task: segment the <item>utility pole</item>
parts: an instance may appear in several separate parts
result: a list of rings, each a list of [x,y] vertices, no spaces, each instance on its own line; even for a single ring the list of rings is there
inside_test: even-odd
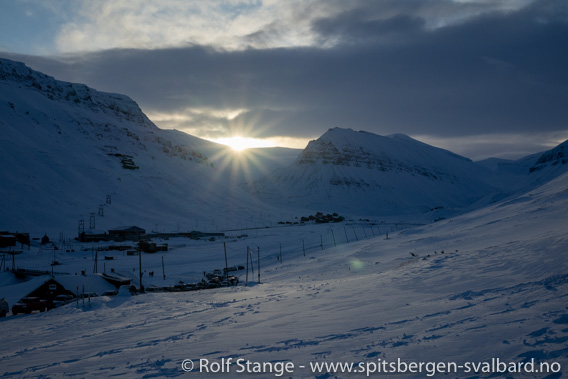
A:
[[[81,238],[82,233],[84,233],[84,220],[79,220],[78,227],[78,238]]]
[[[142,293],[144,292],[144,288],[142,282],[142,277],[143,275],[141,263],[141,258],[142,252],[140,248],[140,245],[138,245],[139,264],[139,274],[140,288],[139,292]]]
[[[226,242],[224,242],[224,253],[226,266],[225,267],[225,272],[227,284],[229,283],[228,278],[228,264],[227,255],[226,246]]]
[[[92,272],[97,273],[98,273],[98,248],[95,252],[95,258],[94,267],[94,271]],[[93,248],[94,250],[94,247]]]
[[[246,257],[247,255],[246,266],[246,281],[245,285],[248,286],[248,274],[249,258],[249,248],[247,245]]]

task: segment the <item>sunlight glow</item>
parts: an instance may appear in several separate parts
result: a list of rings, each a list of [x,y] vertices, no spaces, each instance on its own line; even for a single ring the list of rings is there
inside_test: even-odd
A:
[[[237,151],[241,151],[250,148],[254,148],[273,147],[277,145],[268,140],[254,138],[235,136],[236,137],[221,138],[213,140],[215,142],[229,146],[233,149]]]

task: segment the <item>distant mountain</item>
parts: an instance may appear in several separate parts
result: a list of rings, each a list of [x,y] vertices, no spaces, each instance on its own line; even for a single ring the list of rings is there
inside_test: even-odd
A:
[[[487,169],[493,171],[497,171],[501,165],[506,165],[510,164],[514,161],[508,159],[498,158],[488,158],[480,161],[476,161],[475,163]]]
[[[559,176],[568,171],[568,141],[566,141],[547,151],[530,155],[514,161],[494,158],[487,159],[476,163],[490,170],[496,174],[500,183],[494,182],[506,192],[517,191],[525,191],[541,185]]]
[[[468,208],[482,200],[486,200],[499,191],[489,184],[486,178],[492,175],[488,170],[457,154],[428,145],[401,134],[382,136],[366,132],[337,128],[329,130],[317,140],[311,141],[292,166],[277,170],[267,178],[254,182],[251,187],[264,200],[284,198],[291,204],[298,204],[305,207],[334,207],[343,212],[372,215],[429,214],[434,218]]]
[[[566,141],[552,149],[541,154],[534,164],[529,170],[530,173],[534,173],[549,170],[556,172],[562,173],[568,170],[568,141]]]
[[[0,185],[0,230],[53,232],[78,230],[79,220],[83,220],[88,230],[94,213],[96,228],[104,230],[115,226],[135,224],[148,229],[213,229],[236,225],[251,212],[255,215],[262,205],[245,192],[229,184],[226,173],[211,159],[211,155],[218,157],[231,154],[230,149],[177,131],[159,129],[144,114],[135,102],[126,96],[96,91],[84,85],[64,82],[32,70],[21,63],[0,59],[0,158],[2,168],[2,179]]]

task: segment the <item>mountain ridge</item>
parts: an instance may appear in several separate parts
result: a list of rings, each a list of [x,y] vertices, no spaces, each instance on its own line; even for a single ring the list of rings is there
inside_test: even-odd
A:
[[[0,205],[4,213],[0,225],[0,229],[46,231],[75,230],[78,220],[88,220],[94,212],[105,227],[138,223],[147,228],[162,230],[204,228],[217,230],[241,227],[246,224],[271,225],[277,214],[322,211],[340,212],[357,217],[362,216],[408,218],[429,222],[484,205],[527,187],[549,180],[565,171],[565,145],[512,163],[507,171],[490,170],[450,151],[431,146],[400,133],[387,136],[349,129],[331,128],[319,138],[312,141],[291,161],[293,150],[254,149],[244,154],[235,154],[230,148],[175,130],[163,130],[157,127],[128,96],[97,91],[84,85],[64,82],[30,69],[22,63],[0,59],[0,159],[5,167],[0,192]],[[112,206],[104,201],[108,194],[113,196]]]

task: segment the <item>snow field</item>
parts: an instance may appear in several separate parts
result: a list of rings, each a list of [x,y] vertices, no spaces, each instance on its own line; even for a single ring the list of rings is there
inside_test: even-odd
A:
[[[123,375],[141,377],[216,376],[211,373],[185,373],[180,366],[184,360],[218,362],[228,358],[249,360],[253,362],[292,362],[295,368],[289,377],[362,377],[361,373],[315,373],[310,370],[310,362],[355,362],[374,363],[401,359],[406,362],[455,362],[464,369],[467,362],[487,362],[497,358],[504,362],[545,362],[558,364],[564,373],[568,363],[568,267],[567,263],[568,243],[565,233],[565,210],[568,204],[568,176],[564,175],[527,195],[531,201],[497,204],[465,215],[426,226],[370,239],[308,252],[305,258],[301,249],[287,252],[282,262],[266,259],[260,284],[183,293],[153,293],[136,296],[92,299],[91,307],[65,306],[49,312],[1,320],[8,343],[0,355],[0,366],[5,377],[72,376],[89,377]],[[279,254],[276,243],[297,231],[301,236],[302,226],[270,230],[263,243],[271,241],[276,247],[260,250],[268,256]],[[492,372],[472,373],[458,372],[449,377],[490,377]],[[198,270],[185,267],[180,258],[175,269],[178,274]],[[232,366],[232,372],[215,374],[219,377],[245,377]],[[522,377],[546,377],[541,373],[528,373]],[[251,235],[241,244],[253,244],[256,238]],[[274,372],[257,375],[264,378],[276,377]],[[170,254],[184,254],[182,247]],[[203,253],[202,263],[209,263]]]

